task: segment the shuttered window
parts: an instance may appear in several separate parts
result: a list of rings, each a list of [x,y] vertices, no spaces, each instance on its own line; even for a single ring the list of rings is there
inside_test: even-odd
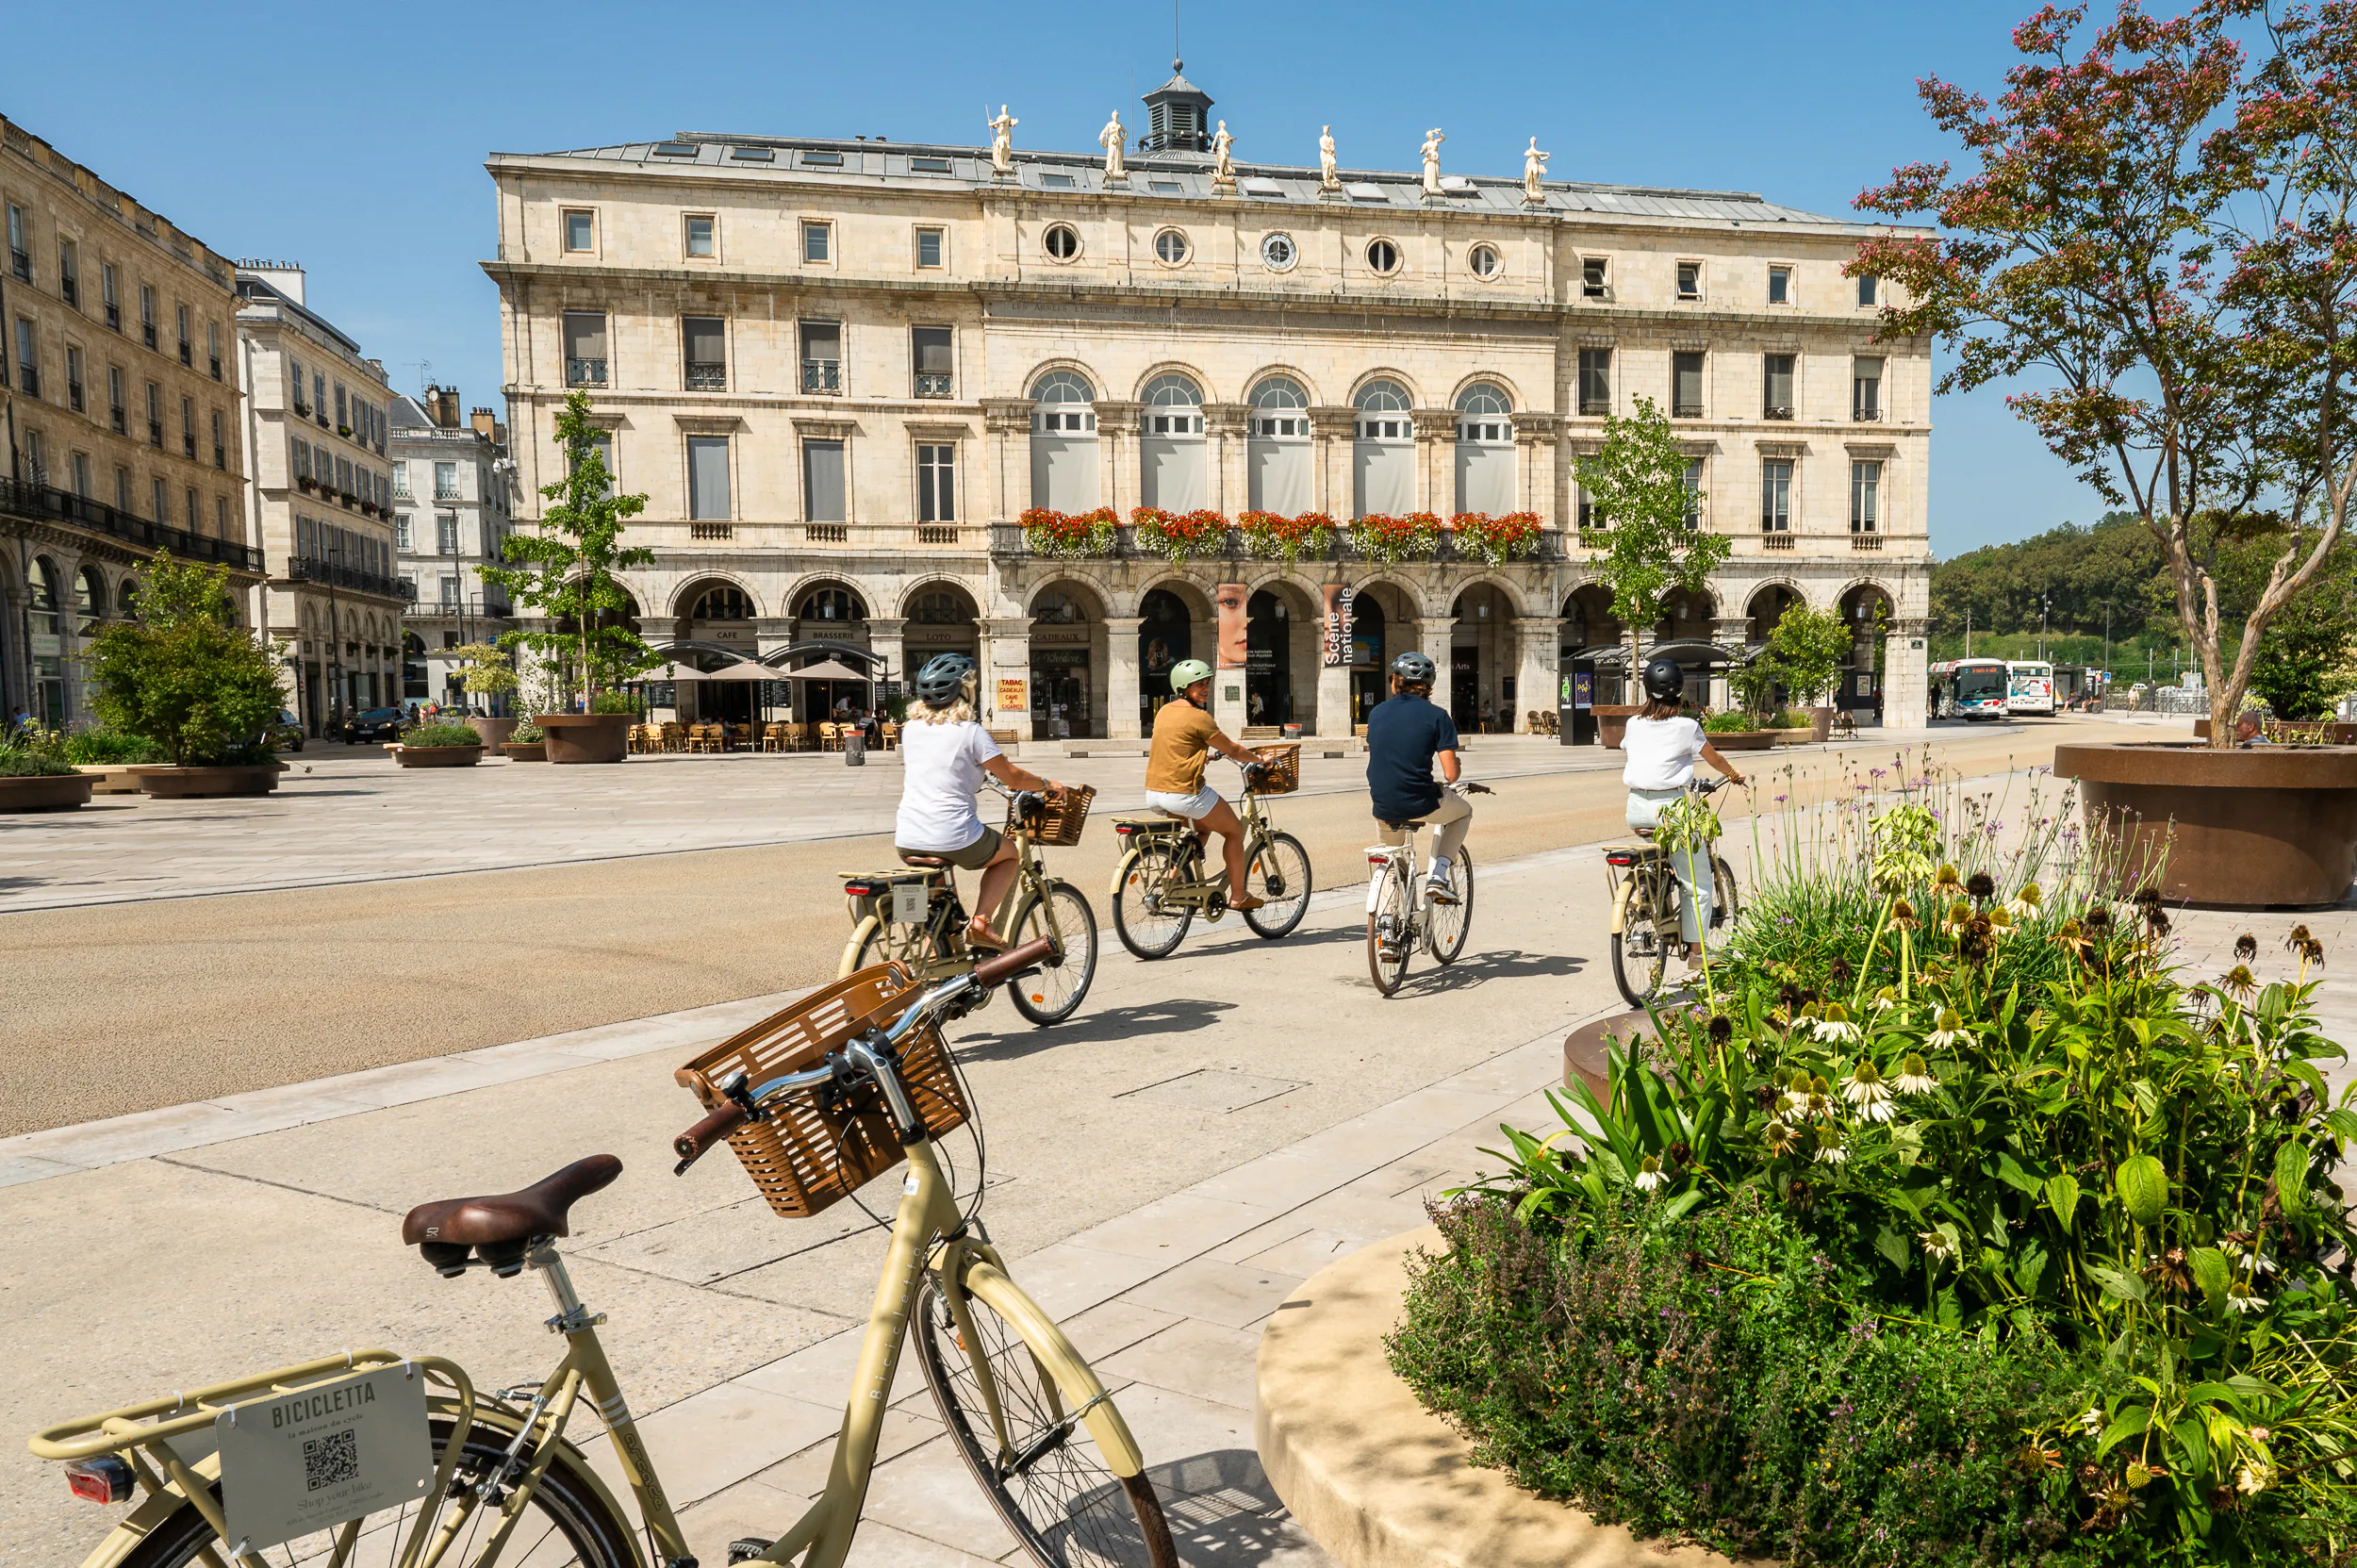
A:
[[[805,520],[809,522],[847,522],[846,455],[845,443],[838,439],[812,439],[803,441]]]
[[[726,437],[689,437],[688,443],[689,516],[691,520],[726,520],[732,517],[730,481],[730,442]]]

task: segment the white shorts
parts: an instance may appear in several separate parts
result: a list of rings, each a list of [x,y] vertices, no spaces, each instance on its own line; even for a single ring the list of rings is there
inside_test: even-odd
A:
[[[1181,794],[1154,791],[1147,791],[1148,803],[1159,810],[1191,821],[1198,821],[1221,805],[1221,797],[1208,785],[1192,794]]]

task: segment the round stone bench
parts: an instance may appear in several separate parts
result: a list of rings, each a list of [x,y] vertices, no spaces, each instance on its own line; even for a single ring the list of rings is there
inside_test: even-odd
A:
[[[1402,1319],[1406,1255],[1415,1246],[1439,1247],[1438,1231],[1429,1227],[1375,1244],[1327,1267],[1302,1284],[1273,1315],[1259,1348],[1255,1438],[1263,1468],[1276,1492],[1307,1532],[1343,1568],[1730,1568],[1730,1560],[1706,1549],[1647,1541],[1524,1491],[1502,1471],[1474,1467],[1468,1442],[1422,1408],[1390,1366],[1381,1341]]]

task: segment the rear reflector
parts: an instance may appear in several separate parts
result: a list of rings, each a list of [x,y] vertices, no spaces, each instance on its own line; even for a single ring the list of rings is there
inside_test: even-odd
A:
[[[114,1456],[103,1456],[68,1464],[66,1472],[72,1495],[84,1500],[100,1503],[118,1503],[128,1499],[133,1491],[134,1476],[128,1464]]]
[[[847,882],[844,885],[845,894],[849,897],[881,897],[889,893],[889,885],[860,882]]]
[[[1620,867],[1626,867],[1634,865],[1640,857],[1636,851],[1609,851],[1606,857],[1608,865]]]

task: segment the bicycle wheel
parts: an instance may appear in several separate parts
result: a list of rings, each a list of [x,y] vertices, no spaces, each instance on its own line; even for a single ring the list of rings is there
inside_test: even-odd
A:
[[[1044,897],[1028,897],[1014,916],[1009,937],[1015,946],[1051,934],[1048,918],[1051,908],[1063,949],[1063,963],[1010,982],[1008,995],[1016,1010],[1034,1025],[1047,1026],[1065,1020],[1080,1006],[1093,980],[1097,955],[1097,932],[1094,914],[1084,896],[1068,882],[1049,881]]]
[[[497,1560],[503,1563],[540,1568],[636,1568],[630,1530],[610,1510],[600,1493],[585,1477],[588,1463],[561,1456],[545,1474]],[[472,1487],[499,1467],[512,1435],[480,1424],[470,1430],[441,1505],[442,1517],[460,1516],[457,1536],[441,1560],[445,1568],[472,1568],[498,1525],[498,1510],[480,1507]],[[216,1562],[226,1558],[215,1532],[192,1505],[184,1505],[135,1545],[123,1560],[122,1568],[184,1568],[208,1554]],[[417,1520],[414,1503],[364,1517],[343,1560],[351,1568],[395,1564]],[[305,1568],[334,1561],[339,1530],[317,1532],[257,1555],[274,1568]],[[446,1450],[455,1423],[437,1417],[429,1427],[437,1462]]]
[[[1395,994],[1404,980],[1414,947],[1413,900],[1408,873],[1397,861],[1378,873],[1382,880],[1367,925],[1367,951],[1370,972],[1376,990],[1387,998]]]
[[[915,1311],[919,1360],[952,1440],[1002,1519],[1035,1561],[1052,1568],[1178,1568],[1178,1561],[1159,1500],[1143,1475],[1127,1483],[1113,1474],[1083,1426],[1066,1410],[1060,1392],[1015,1330],[989,1305],[969,1294],[964,1300],[981,1345],[969,1345],[954,1321],[934,1278],[927,1276]],[[981,1392],[977,1364],[987,1366],[1005,1424],[1007,1446],[1001,1447]]]
[[[1160,897],[1161,887],[1183,880],[1189,857],[1171,855],[1166,850],[1141,850],[1124,866],[1113,899],[1113,912],[1117,933],[1125,948],[1141,960],[1162,959],[1176,949],[1193,921],[1193,906],[1164,907]]]
[[[1443,966],[1451,964],[1460,955],[1469,928],[1474,901],[1474,870],[1469,850],[1461,847],[1450,866],[1450,883],[1459,898],[1455,906],[1433,902],[1427,903],[1426,945],[1432,957]]]
[[[1642,863],[1629,871],[1630,886],[1621,929],[1610,936],[1610,957],[1616,985],[1630,1007],[1640,1008],[1662,989],[1670,952],[1669,944],[1662,939],[1657,909],[1664,879],[1656,866]]]
[[[1715,884],[1711,926],[1714,931],[1733,929],[1739,916],[1740,908],[1739,887],[1734,874],[1724,858],[1714,854],[1712,860]]]
[[[1266,900],[1262,908],[1242,912],[1245,923],[1257,934],[1269,940],[1283,937],[1295,929],[1305,915],[1312,889],[1311,868],[1304,847],[1290,834],[1279,832],[1270,834],[1246,868],[1246,890]]]

